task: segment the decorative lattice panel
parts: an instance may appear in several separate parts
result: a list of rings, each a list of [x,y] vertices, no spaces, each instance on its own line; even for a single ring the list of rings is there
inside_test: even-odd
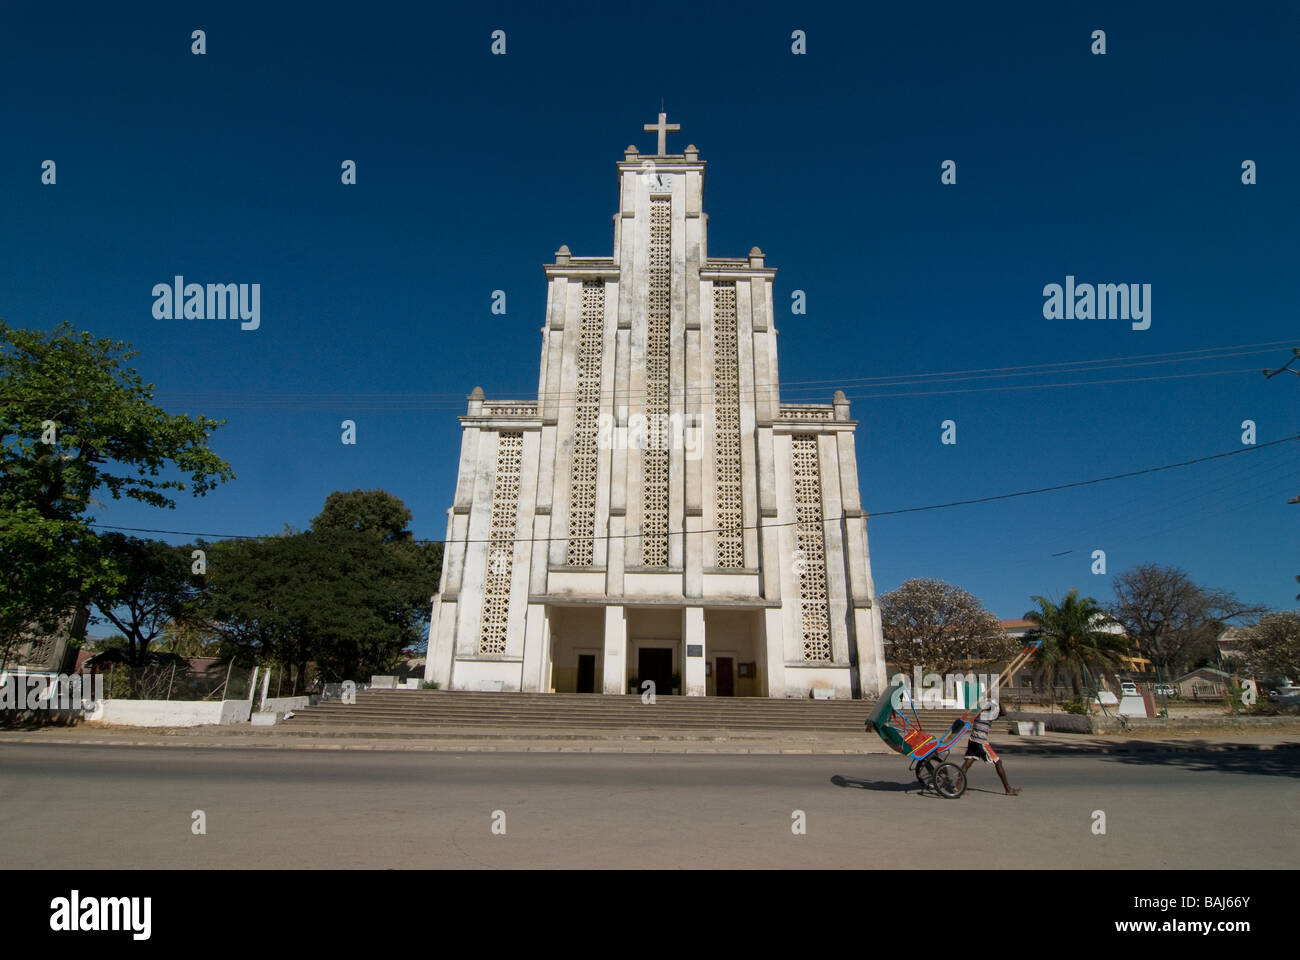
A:
[[[503,432],[498,435],[497,459],[493,495],[479,647],[480,654],[502,654],[506,652],[507,634],[523,440],[521,432]]]
[[[595,511],[597,480],[600,397],[603,345],[605,294],[603,282],[583,282],[575,396],[575,429],[573,445],[566,562],[574,566],[588,566],[593,564]]]
[[[716,488],[717,566],[721,568],[740,568],[744,566],[744,558],[739,404],[738,348],[736,292],[734,284],[715,285],[713,317],[714,453]]]
[[[669,198],[652,199],[650,216],[648,321],[646,352],[646,447],[643,459],[643,479],[642,562],[645,567],[666,566],[668,562],[669,437],[668,429],[670,369],[671,202]]]
[[[824,523],[817,436],[797,435],[792,437],[797,559],[803,651],[803,661],[828,661],[832,660],[824,540]]]

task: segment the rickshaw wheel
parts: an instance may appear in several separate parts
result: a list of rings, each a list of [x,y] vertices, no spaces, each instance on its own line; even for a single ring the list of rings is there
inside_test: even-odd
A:
[[[917,779],[923,786],[927,786],[931,785],[933,776],[933,765],[931,759],[926,759],[915,764],[915,774]]]
[[[964,772],[957,765],[950,763],[944,763],[937,768],[934,775],[934,782],[936,790],[946,798],[959,798],[964,792],[966,788],[966,778]]]

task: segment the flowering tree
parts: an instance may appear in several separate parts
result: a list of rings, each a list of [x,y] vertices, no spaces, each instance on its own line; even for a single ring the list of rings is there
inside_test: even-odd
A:
[[[919,667],[925,672],[945,673],[966,665],[968,660],[999,660],[1011,656],[1017,648],[1016,642],[1005,634],[997,618],[983,607],[979,600],[966,590],[937,579],[910,579],[880,599],[883,630],[889,660],[905,672]]]
[[[1295,678],[1300,675],[1300,610],[1265,614],[1255,625],[1244,632],[1241,647],[1248,670],[1261,676]]]

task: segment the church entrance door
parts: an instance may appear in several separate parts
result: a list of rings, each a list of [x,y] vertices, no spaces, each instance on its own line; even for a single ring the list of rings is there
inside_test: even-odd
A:
[[[734,662],[732,657],[717,657],[715,661],[716,679],[716,696],[721,696],[731,697],[735,695],[734,678]]]
[[[595,693],[595,678],[596,656],[592,654],[582,654],[578,655],[577,693]]]
[[[648,680],[654,681],[656,695],[672,694],[672,670],[673,652],[672,648],[658,648],[640,647],[638,657],[638,686]]]

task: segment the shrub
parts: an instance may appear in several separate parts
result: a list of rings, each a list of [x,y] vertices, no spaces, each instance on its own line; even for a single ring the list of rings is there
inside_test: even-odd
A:
[[[1087,710],[1084,699],[1077,697],[1064,700],[1060,703],[1061,708],[1064,712],[1077,715],[1082,715],[1086,714]]]

